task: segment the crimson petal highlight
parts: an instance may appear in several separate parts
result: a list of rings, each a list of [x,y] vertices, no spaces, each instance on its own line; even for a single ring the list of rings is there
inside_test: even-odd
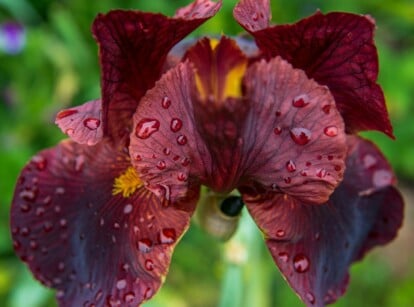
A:
[[[403,199],[391,181],[378,187],[375,177],[376,172],[382,170],[393,173],[385,159],[373,144],[356,137],[348,137],[348,143],[350,147],[344,180],[325,205],[311,206],[285,194],[264,195],[256,199],[245,196],[245,201],[250,213],[264,233],[268,247],[277,265],[291,286],[308,306],[321,306],[332,303],[345,293],[348,282],[348,270],[351,263],[359,259],[369,250],[375,246],[388,243],[395,237],[402,223],[403,209]],[[377,161],[368,167],[365,161],[367,154]]]
[[[67,140],[54,148],[42,151],[32,159],[22,172],[16,188],[11,210],[11,225],[15,251],[23,261],[27,262],[35,277],[47,286],[57,289],[57,296],[61,306],[108,305],[136,306],[154,295],[163,282],[169,266],[172,252],[175,245],[189,225],[189,219],[194,209],[194,200],[187,199],[186,203],[174,204],[166,208],[160,199],[142,187],[128,198],[112,194],[114,177],[122,173],[130,166],[128,155],[115,150],[104,141],[93,147],[79,145]]]
[[[319,12],[292,25],[282,25],[259,29],[252,29],[251,25],[256,23],[249,12],[254,1],[246,0],[239,3],[235,10],[235,17],[242,26],[254,36],[257,44],[267,58],[280,56],[297,68],[305,70],[309,78],[313,78],[319,83],[328,86],[335,99],[337,106],[345,120],[347,132],[351,133],[363,130],[378,130],[393,138],[392,127],[388,115],[382,90],[380,86],[376,83],[378,75],[378,59],[377,50],[373,40],[375,24],[371,17],[345,13],[329,13],[325,15]]]
[[[98,15],[93,24],[93,33],[99,45],[102,74],[101,80],[102,88],[102,102],[104,130],[104,134],[109,136],[115,140],[130,133],[131,118],[141,98],[147,89],[151,88],[160,76],[169,51],[173,46],[205,21],[216,13],[221,6],[221,2],[201,1],[197,0],[192,4],[178,11],[174,18],[169,18],[159,14],[145,13],[137,11],[130,11],[116,10],[104,15]]]

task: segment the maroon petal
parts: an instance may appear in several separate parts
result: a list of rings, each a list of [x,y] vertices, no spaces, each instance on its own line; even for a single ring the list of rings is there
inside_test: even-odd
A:
[[[253,35],[259,47],[267,58],[280,56],[288,61],[295,67],[305,70],[308,77],[315,79],[319,83],[328,86],[334,97],[338,108],[344,118],[348,132],[353,132],[372,129],[384,132],[391,137],[393,137],[391,124],[387,112],[383,93],[381,87],[376,83],[378,74],[378,61],[377,50],[373,40],[375,24],[371,17],[345,13],[330,13],[325,15],[319,12],[292,25],[283,25],[266,28],[260,27],[256,29],[251,26],[257,24],[250,12],[252,5],[251,1],[241,1],[235,11],[235,16],[241,25]]]
[[[112,11],[105,15],[100,14],[95,20],[93,26],[93,33],[100,47],[100,59],[102,71],[102,91],[103,111],[104,133],[115,139],[129,133],[132,115],[140,99],[147,89],[151,88],[160,75],[168,53],[173,46],[206,20],[215,14],[221,6],[221,2],[216,3],[206,0],[197,1],[185,8],[179,10],[175,18],[169,18],[159,14],[144,13],[137,11],[124,11],[118,10]]]
[[[80,106],[60,111],[57,115],[55,122],[63,132],[69,136],[73,140],[81,144],[94,145],[101,141],[103,134],[103,129],[101,123],[102,120],[101,115],[101,99],[90,101]]]
[[[11,211],[11,226],[15,249],[20,258],[28,264],[35,277],[47,286],[58,289],[57,296],[62,306],[136,306],[153,296],[163,282],[168,269],[173,248],[187,227],[194,208],[194,199],[190,200],[186,203],[176,203],[166,207],[158,198],[141,186],[128,199],[119,194],[113,196],[114,177],[119,176],[130,166],[128,157],[103,142],[93,147],[82,146],[71,142],[64,142],[54,148],[42,151],[24,168],[17,184]]]
[[[378,245],[387,243],[395,237],[402,223],[403,201],[397,189],[391,185],[391,181],[378,185],[375,173],[385,171],[393,176],[390,168],[385,159],[374,145],[353,136],[349,141],[350,148],[344,180],[332,195],[327,204],[319,206],[310,206],[284,194],[275,194],[257,198],[245,197],[248,209],[265,235],[268,247],[277,265],[291,286],[308,306],[322,306],[335,301],[345,292],[348,282],[348,269],[352,262],[359,259],[365,252]],[[376,163],[366,164],[366,159],[375,158]]]
[[[293,69],[289,63],[278,57],[268,62],[262,61],[251,66],[245,78],[245,82],[247,99],[251,102],[251,109],[247,116],[243,140],[245,156],[245,174],[253,181],[258,182],[269,190],[280,190],[305,202],[318,203],[324,203],[342,179],[344,167],[344,159],[346,151],[346,141],[342,119],[335,107],[335,103],[328,89],[307,78],[304,72],[298,69]]]

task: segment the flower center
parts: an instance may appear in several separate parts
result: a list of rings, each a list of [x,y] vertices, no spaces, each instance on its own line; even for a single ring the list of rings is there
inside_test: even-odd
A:
[[[132,195],[137,189],[143,185],[143,184],[136,171],[134,167],[131,166],[126,169],[124,173],[117,177],[114,181],[112,192],[113,195],[122,194],[122,196],[126,198]]]

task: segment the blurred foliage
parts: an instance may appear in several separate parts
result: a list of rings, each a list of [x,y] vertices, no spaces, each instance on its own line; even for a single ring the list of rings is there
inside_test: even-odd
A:
[[[137,0],[102,0],[98,1],[68,0],[0,0],[0,22],[13,20],[22,23],[26,30],[26,44],[21,53],[14,55],[0,53],[0,280],[0,300],[3,306],[18,307],[55,306],[52,292],[35,283],[24,265],[14,256],[8,228],[8,213],[14,185],[19,172],[27,160],[40,149],[55,145],[63,136],[53,124],[55,113],[63,108],[96,98],[100,92],[97,47],[90,33],[90,26],[96,14],[116,8],[131,8],[173,14],[174,10],[189,2],[176,0],[141,1]],[[228,263],[225,252],[229,247],[211,239],[195,226],[187,234],[177,248],[166,284],[154,300],[145,305],[149,307],[170,306],[302,306],[296,296],[281,278],[255,227],[249,228],[248,259],[245,263]],[[277,23],[293,22],[320,9],[324,12],[333,11],[345,11],[372,15],[377,21],[377,40],[380,62],[380,78],[386,97],[397,140],[393,141],[378,133],[364,133],[381,147],[403,181],[412,184],[414,180],[414,126],[412,119],[414,110],[414,50],[414,3],[410,0],[370,0],[326,1],[272,0],[273,21]],[[335,306],[414,306],[414,268],[412,264],[397,274],[393,268],[399,259],[387,259],[378,252],[368,256],[364,261],[353,266],[351,282],[348,292]],[[242,30],[232,18],[232,11],[235,1],[224,1],[224,9],[214,18],[201,27],[194,35],[209,33],[237,34]]]

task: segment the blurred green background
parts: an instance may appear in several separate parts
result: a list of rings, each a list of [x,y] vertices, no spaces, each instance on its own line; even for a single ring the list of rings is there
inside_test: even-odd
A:
[[[14,255],[8,228],[9,208],[15,182],[20,170],[29,158],[40,149],[52,146],[64,137],[53,123],[55,114],[63,108],[99,97],[100,89],[97,47],[90,33],[90,26],[96,14],[115,8],[131,8],[171,14],[189,1],[167,0],[102,0],[98,1],[70,0],[0,0],[0,24],[12,21],[20,23],[25,31],[23,39],[15,49],[9,51],[0,40],[0,274],[0,306],[16,307],[56,306],[52,292],[35,282],[26,268]],[[277,23],[293,22],[320,9],[324,12],[339,10],[372,15],[378,24],[376,40],[380,59],[380,81],[385,93],[397,140],[393,141],[378,133],[364,133],[381,147],[397,172],[406,200],[406,214],[404,226],[397,240],[385,248],[377,249],[351,268],[351,282],[347,295],[333,306],[390,306],[407,307],[414,306],[414,216],[413,212],[414,154],[414,26],[414,2],[410,0],[368,0],[326,1],[272,0],[273,21]],[[250,306],[263,307],[270,306],[291,307],[303,305],[282,279],[271,259],[257,230],[246,215],[239,233],[230,243],[223,244],[209,237],[196,226],[192,227],[176,250],[165,286],[147,306],[192,306]],[[231,13],[236,1],[224,0],[224,7],[218,15],[199,29],[195,34],[217,33],[236,34],[242,31],[232,18]]]

